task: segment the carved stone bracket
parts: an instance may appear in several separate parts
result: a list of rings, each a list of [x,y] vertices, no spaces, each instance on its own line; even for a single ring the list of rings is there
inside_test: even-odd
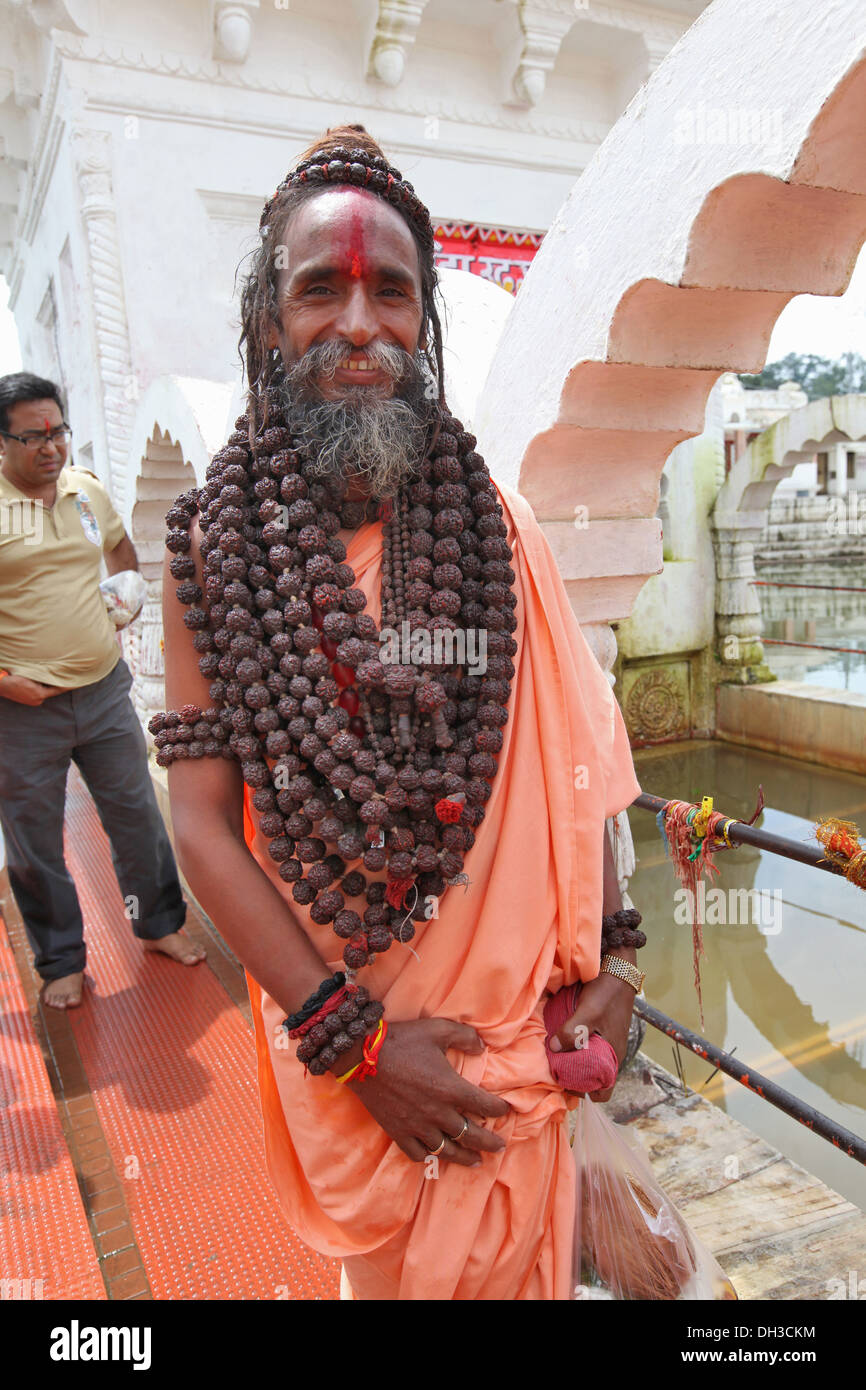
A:
[[[90,15],[88,0],[6,0],[10,8],[25,10],[29,19],[37,28],[46,33],[53,29],[64,30],[70,33],[82,35],[88,32]]]
[[[422,15],[429,0],[379,0],[378,18],[368,57],[367,76],[391,87],[396,87],[402,79],[405,69],[406,57],[415,40]]]
[[[260,0],[214,0],[213,13],[214,44],[213,55],[217,60],[238,63],[244,63],[249,53],[252,31],[253,15],[259,8]]]
[[[106,452],[114,501],[119,510],[123,509],[126,485],[126,460],[132,425],[134,382],[111,169],[111,136],[106,132],[77,129],[72,138],[88,247],[99,374],[102,389]]]
[[[512,78],[513,104],[529,107],[536,105],[543,95],[548,75],[553,69],[563,40],[580,15],[573,3],[565,3],[559,0],[519,0],[518,15],[523,41],[515,72]]]

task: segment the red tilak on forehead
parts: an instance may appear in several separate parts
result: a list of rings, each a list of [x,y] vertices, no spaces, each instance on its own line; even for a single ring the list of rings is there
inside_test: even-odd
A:
[[[53,429],[51,421],[46,417],[44,419],[44,426],[47,432]]]
[[[353,278],[360,278],[368,273],[369,263],[364,233],[364,221],[360,206],[351,209],[347,223],[343,223],[338,226],[336,236],[337,247],[342,255],[349,275]]]

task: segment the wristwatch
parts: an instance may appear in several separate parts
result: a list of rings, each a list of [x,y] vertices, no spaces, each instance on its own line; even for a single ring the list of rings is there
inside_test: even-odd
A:
[[[646,975],[634,965],[617,956],[606,954],[602,959],[600,967],[600,973],[609,973],[623,980],[632,986],[637,994],[641,991]]]

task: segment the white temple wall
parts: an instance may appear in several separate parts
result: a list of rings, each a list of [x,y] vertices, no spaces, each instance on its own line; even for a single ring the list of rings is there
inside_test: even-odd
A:
[[[66,124],[46,188],[44,202],[32,228],[30,247],[17,288],[15,312],[19,330],[23,368],[61,380],[68,392],[68,417],[73,429],[73,453],[77,462],[92,468],[105,483],[109,480],[103,436],[102,393],[94,364],[97,357],[91,303],[91,279],[86,235],[80,213],[80,190],[74,170],[70,130]]]
[[[638,0],[631,7],[595,0],[590,9],[567,0],[545,0],[544,14],[515,0],[426,0],[417,25],[381,81],[372,66],[377,21],[388,9],[374,0],[299,0],[234,6],[235,51],[221,50],[214,0],[52,0],[51,6],[0,6],[0,46],[16,56],[5,87],[0,83],[0,150],[14,162],[0,190],[0,265],[7,277],[22,344],[23,367],[61,377],[68,391],[75,460],[95,468],[127,515],[135,494],[125,459],[138,403],[154,381],[172,374],[224,383],[238,380],[235,272],[244,252],[256,245],[259,208],[301,149],[330,124],[361,120],[427,200],[435,219],[543,232],[625,104],[702,7],[700,0],[670,0],[666,8]]]

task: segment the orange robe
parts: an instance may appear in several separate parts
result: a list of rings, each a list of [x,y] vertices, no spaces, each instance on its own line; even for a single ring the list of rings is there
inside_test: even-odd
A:
[[[547,1065],[541,1016],[546,993],[598,974],[602,904],[602,849],[605,818],[627,807],[639,792],[623,721],[607,680],[582,636],[549,548],[527,502],[511,489],[499,487],[516,577],[518,649],[503,745],[486,813],[464,865],[471,886],[449,885],[438,902],[438,917],[418,924],[411,948],[395,944],[359,975],[392,1022],[439,1016],[473,1025],[487,1046],[478,1056],[449,1051],[448,1060],[469,1082],[503,1095],[513,1108],[504,1119],[486,1122],[506,1138],[506,1148],[474,1169],[446,1163],[434,1167],[410,1161],[375,1122],[356,1095],[330,1077],[307,1077],[280,1029],[283,1012],[250,978],[267,1158],[282,1210],[301,1238],[324,1255],[341,1257],[355,1296],[362,1299],[565,1299],[570,1298],[575,1175],[563,1118],[573,1102],[554,1082]],[[340,969],[342,944],[329,926],[315,925],[279,877],[247,799],[247,842],[256,860],[286,898],[330,969]],[[380,615],[381,523],[364,524],[349,544],[348,560],[377,623]]]

